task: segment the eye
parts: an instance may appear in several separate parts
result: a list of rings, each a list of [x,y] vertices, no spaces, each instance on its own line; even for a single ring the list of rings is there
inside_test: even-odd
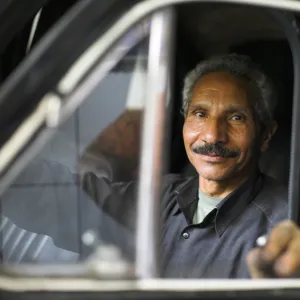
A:
[[[206,113],[200,111],[196,111],[195,113],[194,111],[195,116],[199,118],[203,118],[206,117]]]
[[[230,120],[236,121],[240,121],[245,119],[243,115],[242,115],[237,114],[232,116],[231,115]]]

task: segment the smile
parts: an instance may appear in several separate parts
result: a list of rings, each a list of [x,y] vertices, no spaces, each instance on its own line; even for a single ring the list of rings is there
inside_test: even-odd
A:
[[[203,160],[207,162],[221,162],[227,159],[226,157],[220,156],[215,154],[211,154],[205,155],[200,154]]]

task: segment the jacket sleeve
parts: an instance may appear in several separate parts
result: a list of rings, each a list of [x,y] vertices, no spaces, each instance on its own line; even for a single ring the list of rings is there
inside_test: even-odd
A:
[[[83,174],[81,184],[81,186],[89,198],[95,203],[102,215],[99,228],[100,236],[104,235],[109,236],[108,240],[119,247],[125,253],[127,258],[134,260],[135,254],[135,242],[137,211],[137,182],[133,181],[126,183],[112,183],[108,178],[97,176],[96,172],[88,172]],[[168,175],[163,177],[162,182],[160,202],[162,215],[160,216],[162,221],[163,222],[173,204],[175,196],[175,188],[182,180],[179,175]],[[106,216],[104,219],[103,212]]]
[[[84,174],[81,178],[81,184],[84,191],[96,204],[101,210],[109,215],[120,224],[125,226],[131,230],[134,230],[135,226],[136,215],[137,201],[137,186],[136,182],[120,183],[112,183],[108,178],[102,177],[97,176],[97,174],[90,172]]]
[[[96,204],[100,208],[120,223],[131,230],[135,229],[137,213],[137,182],[133,181],[125,183],[113,183],[106,177],[101,177],[97,175],[97,172],[88,172],[83,175],[81,184],[83,189]],[[160,200],[161,204],[165,207],[174,193],[174,187],[180,176],[176,174],[172,174],[170,175],[163,176],[162,181]]]

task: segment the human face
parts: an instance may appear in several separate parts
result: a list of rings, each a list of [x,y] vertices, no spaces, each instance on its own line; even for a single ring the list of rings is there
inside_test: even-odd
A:
[[[183,135],[186,152],[190,161],[202,178],[214,181],[221,181],[252,172],[256,157],[255,152],[259,147],[257,134],[252,107],[248,95],[249,88],[244,81],[229,74],[224,72],[214,72],[203,76],[195,85],[185,121],[183,129]]]

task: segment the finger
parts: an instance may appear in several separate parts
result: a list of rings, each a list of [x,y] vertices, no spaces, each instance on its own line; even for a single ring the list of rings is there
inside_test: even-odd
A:
[[[296,234],[297,236],[298,231],[297,227],[293,222],[289,221],[286,221],[281,223],[273,229],[268,238],[266,246],[263,249],[263,256],[266,261],[273,261],[281,255],[286,249],[289,245],[289,244],[294,238]]]
[[[279,257],[274,266],[274,270],[276,274],[277,275],[281,277],[290,277],[299,276],[300,272],[300,234],[298,231],[284,253]]]
[[[263,278],[270,277],[269,274],[269,272],[266,272],[265,268],[263,267],[264,263],[262,259],[262,249],[256,248],[252,250],[251,250],[247,256],[247,264],[252,278]]]

